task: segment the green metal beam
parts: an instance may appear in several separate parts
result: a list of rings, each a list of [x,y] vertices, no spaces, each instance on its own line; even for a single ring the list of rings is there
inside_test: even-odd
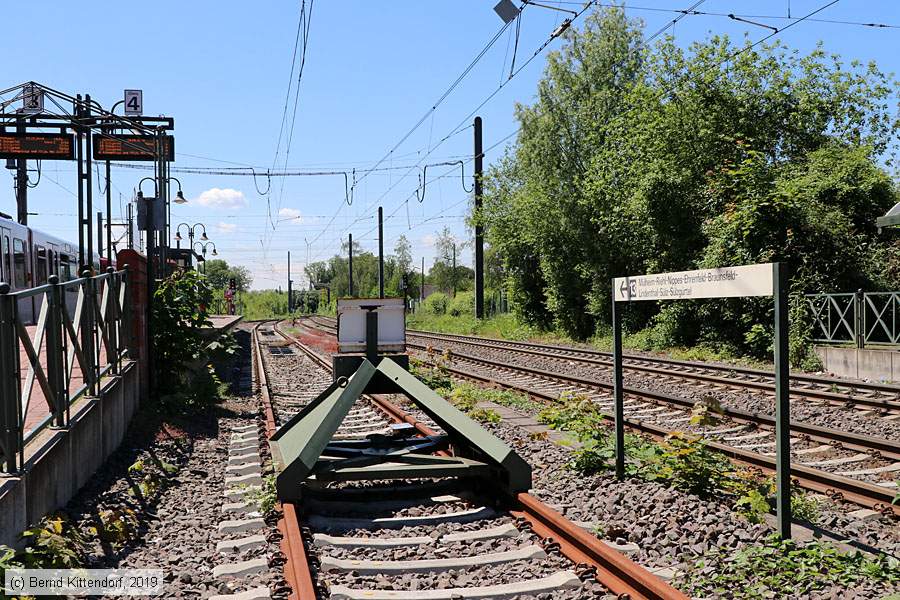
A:
[[[514,493],[528,491],[532,483],[530,466],[508,446],[479,425],[389,358],[383,358],[376,369],[382,372],[402,390],[412,402],[420,408],[448,434],[456,447],[463,450],[474,451],[472,458],[482,460],[499,468],[501,475],[507,480],[502,482],[509,492]]]
[[[290,499],[298,497],[300,484],[307,477],[346,416],[363,391],[375,372],[375,368],[367,359],[360,366],[356,373],[347,380],[341,379],[331,385],[314,400],[280,428],[269,440],[278,473],[276,484],[278,498]]]
[[[348,379],[340,378],[280,428],[269,441],[277,471],[276,485],[278,497],[283,500],[299,499],[302,483],[307,480],[338,481],[418,478],[467,477],[487,477],[513,495],[528,490],[531,485],[531,467],[507,445],[449,403],[391,359],[383,356],[377,368],[368,360],[363,360],[356,372]],[[417,453],[410,449],[373,446],[365,454],[347,458],[328,457],[328,446],[346,416],[376,376],[385,378],[394,384],[445,431],[455,452],[455,456],[449,457]]]

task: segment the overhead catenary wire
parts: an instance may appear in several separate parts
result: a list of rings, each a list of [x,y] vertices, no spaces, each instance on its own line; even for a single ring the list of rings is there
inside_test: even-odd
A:
[[[811,11],[804,16],[796,18],[779,31],[775,31],[750,44],[744,46],[736,50],[714,65],[710,65],[709,69],[718,68],[742,54],[769,40],[773,37],[785,31],[798,24],[811,19],[815,15],[838,3],[841,0],[832,0]],[[460,126],[467,121],[502,88],[504,84],[502,84],[493,92],[474,110],[461,121]],[[661,95],[677,95],[676,86],[684,82],[683,78],[674,85],[661,92]],[[389,216],[389,218],[394,216],[401,208],[407,204],[413,195],[412,194],[404,199],[401,203]],[[637,110],[635,106],[614,116],[613,119],[621,119],[634,110]],[[541,48],[532,55],[529,61],[533,59],[540,52]],[[518,129],[507,137],[511,137],[520,131]],[[669,26],[668,24],[659,31],[664,31]],[[450,135],[457,133],[456,129],[451,131]],[[699,6],[700,2],[696,2],[693,6]],[[441,141],[433,148],[435,149],[440,145]],[[647,39],[642,46],[651,40]],[[587,10],[587,5],[582,11]],[[542,47],[546,47],[547,41]],[[654,36],[659,35],[658,31]],[[519,68],[524,68],[527,64]]]

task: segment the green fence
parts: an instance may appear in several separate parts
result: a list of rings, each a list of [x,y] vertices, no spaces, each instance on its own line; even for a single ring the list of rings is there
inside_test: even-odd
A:
[[[885,346],[900,345],[900,292],[859,292],[853,293],[823,294],[806,295],[807,306],[813,325],[813,341],[817,343],[830,344],[852,344],[860,348],[868,346]]]
[[[96,396],[101,377],[119,372],[122,361],[128,357],[130,319],[126,270],[116,271],[110,267],[107,273],[60,283],[55,275],[50,277],[48,284],[12,294],[8,284],[0,282],[0,465],[6,472],[17,473],[23,466],[25,445],[46,427],[68,428],[70,405],[83,396]]]

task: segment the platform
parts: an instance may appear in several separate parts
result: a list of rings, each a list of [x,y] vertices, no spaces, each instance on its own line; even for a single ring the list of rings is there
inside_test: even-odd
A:
[[[209,333],[204,335],[208,337],[215,337],[231,330],[243,319],[243,315],[210,315],[209,318],[211,325],[206,329],[209,329]]]

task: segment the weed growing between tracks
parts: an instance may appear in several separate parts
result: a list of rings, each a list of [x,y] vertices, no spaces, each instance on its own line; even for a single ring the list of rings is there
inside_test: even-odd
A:
[[[765,476],[758,470],[736,469],[726,457],[708,448],[706,443],[701,437],[675,431],[659,443],[640,435],[625,433],[626,476],[663,483],[705,499],[722,494],[734,499],[733,509],[753,523],[760,523],[773,506],[775,490],[774,478]],[[602,410],[587,397],[566,392],[562,395],[558,402],[538,412],[538,420],[555,429],[570,432],[581,445],[574,450],[570,468],[585,474],[612,470],[615,457],[615,444],[611,428],[604,420]],[[819,519],[819,502],[798,488],[792,493],[792,505],[796,519],[816,523]]]
[[[452,404],[472,418],[482,423],[499,423],[502,419],[497,412],[489,408],[479,407],[478,403],[487,402],[524,410],[536,410],[539,405],[531,401],[524,395],[506,390],[484,388],[470,384],[453,382],[447,369],[443,366],[442,361],[433,357],[430,365],[415,359],[411,359],[410,372],[424,383],[441,395],[449,400]]]
[[[859,552],[843,553],[826,543],[812,542],[801,545],[772,536],[761,545],[747,547],[734,551],[724,550],[715,552],[720,559],[714,568],[708,567],[709,559],[701,559],[683,575],[678,587],[694,595],[716,597],[730,597],[739,589],[741,598],[753,599],[760,598],[803,597],[832,585],[838,585],[850,589],[864,582],[900,583],[900,560],[885,556],[870,558]]]

